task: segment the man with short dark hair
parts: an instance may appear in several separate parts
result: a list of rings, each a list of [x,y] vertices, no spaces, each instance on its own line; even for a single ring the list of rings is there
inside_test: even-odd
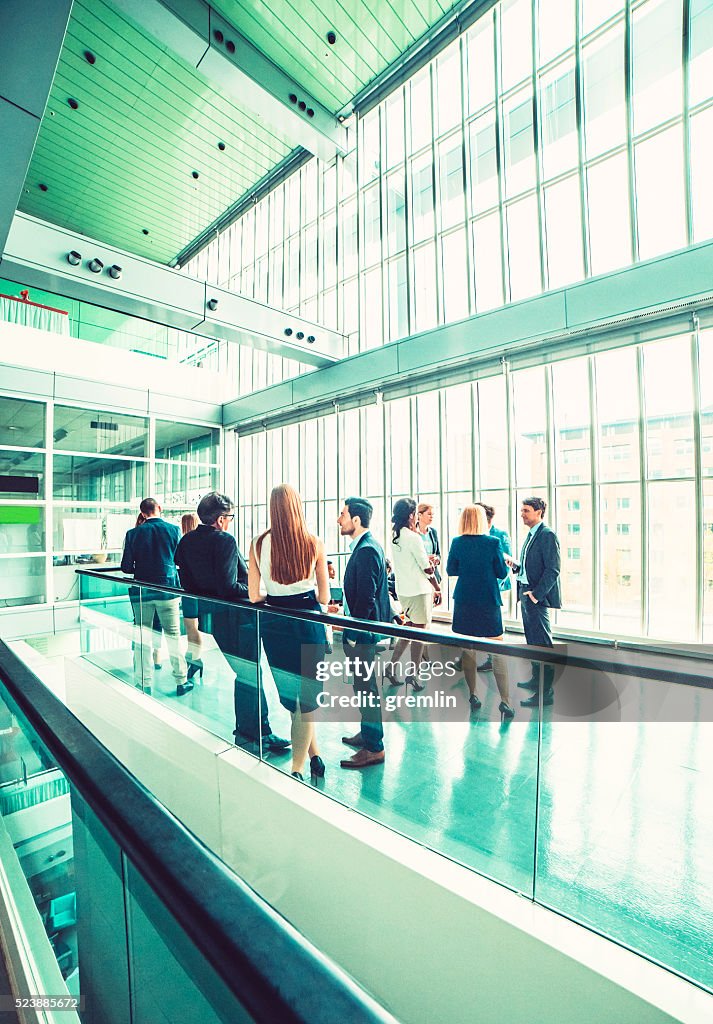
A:
[[[121,564],[122,572],[133,575],[136,581],[171,587],[179,587],[174,557],[181,535],[179,527],[161,519],[161,505],[153,498],[144,498],[139,506],[145,520],[141,525],[130,530],[126,534]],[[184,696],[194,685],[187,682],[187,667],[180,645],[179,598],[163,592],[141,588],[136,617],[141,641],[134,645],[134,671],[146,691],[150,691],[152,685],[153,663],[151,633],[156,614],[166,637],[178,696]]]
[[[521,605],[523,624],[527,644],[552,647],[553,642],[549,616],[549,608],[561,608],[561,598],[559,578],[561,565],[559,543],[556,535],[543,521],[547,506],[545,501],[537,496],[523,499],[520,513],[523,524],[530,530],[521,551],[519,565],[517,569],[517,598]],[[539,706],[540,663],[535,661],[532,665],[532,678],[517,685],[523,688],[533,690],[532,696],[520,702],[522,706],[535,708]],[[542,701],[544,705],[551,705],[554,700],[554,666],[545,664],[544,668]]]
[[[341,536],[350,538],[351,555],[346,566],[343,579],[344,611],[355,618],[381,622],[391,622],[391,614],[384,552],[369,530],[373,507],[369,501],[358,496],[346,499],[338,520]],[[378,636],[374,633],[357,630],[345,630],[343,637],[344,654],[355,664],[353,687],[355,694],[371,695],[371,702],[361,707],[361,730],[355,736],[343,737],[343,742],[358,749],[356,754],[340,762],[343,768],[358,769],[382,763],[385,758],[383,742],[383,728],[378,688],[373,670]],[[372,674],[368,675],[368,666],[372,666]]]
[[[230,601],[248,601],[248,569],[232,534],[228,532],[235,516],[234,503],[226,495],[213,491],[203,497],[198,505],[197,512],[202,524],[181,538],[175,556],[182,588],[190,593]],[[232,609],[224,605],[199,602],[198,617],[205,623],[200,627],[212,632],[216,642],[235,670],[234,702],[236,723],[235,734],[255,742],[262,738],[263,745],[271,750],[280,751],[289,747],[289,741],[272,734],[265,696],[259,676],[259,652],[255,622],[255,613],[251,608]],[[238,678],[238,667],[244,679]]]

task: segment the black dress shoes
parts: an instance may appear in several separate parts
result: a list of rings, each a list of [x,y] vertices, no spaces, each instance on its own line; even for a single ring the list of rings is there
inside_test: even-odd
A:
[[[262,736],[262,743],[268,750],[278,752],[283,751],[289,748],[291,744],[290,740],[281,738],[273,733],[270,733]]]
[[[185,682],[177,685],[176,690],[176,694],[179,698],[190,692],[194,689],[194,682],[191,680],[186,680]]]
[[[342,742],[356,748],[363,748],[365,745],[361,731],[353,736],[342,736]]]
[[[539,708],[539,692],[535,691],[530,698],[520,701],[521,706],[532,708]],[[554,692],[552,687],[544,689],[542,700],[543,706],[551,706],[554,702]]]
[[[539,688],[539,680],[533,678],[529,678],[531,679],[521,682],[517,683],[517,687],[533,691],[537,691]]]

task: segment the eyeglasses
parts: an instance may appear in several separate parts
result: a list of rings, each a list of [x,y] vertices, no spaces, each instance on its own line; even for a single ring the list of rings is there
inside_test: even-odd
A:
[[[235,518],[235,514],[234,513],[232,514],[224,514],[223,513],[222,518],[226,518],[231,519]]]

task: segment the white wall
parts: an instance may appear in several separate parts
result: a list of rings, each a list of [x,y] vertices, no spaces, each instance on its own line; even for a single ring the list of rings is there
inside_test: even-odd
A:
[[[452,1024],[553,1024],[661,1024],[672,1021],[702,1022],[713,1018],[713,998],[627,951],[327,799],[185,721],[165,707],[122,684],[107,682],[88,668],[67,662],[66,692],[69,706],[95,733],[178,817],[321,949],[352,974],[400,1019],[409,1024],[448,1022]]]
[[[159,396],[179,397],[190,406],[194,402],[218,405],[234,396],[234,389],[225,378],[214,372],[108,346],[3,321],[0,325],[0,363],[59,375],[63,378],[76,378],[79,384],[84,381],[154,392]],[[186,413],[184,418],[192,419],[196,414]],[[4,389],[9,386],[3,382],[0,386]]]

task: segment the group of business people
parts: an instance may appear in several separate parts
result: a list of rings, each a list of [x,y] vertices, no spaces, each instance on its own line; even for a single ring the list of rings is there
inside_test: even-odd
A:
[[[236,671],[234,692],[236,736],[278,752],[292,747],[292,774],[302,779],[308,757],[310,775],[320,777],[326,772],[315,729],[318,693],[317,666],[328,650],[325,625],[308,617],[262,616],[261,639],[282,705],[292,714],[291,740],[273,734],[260,675],[255,617],[223,602],[246,599],[269,608],[314,611],[331,609],[328,566],[322,541],[308,531],[299,494],[289,484],[279,484],[270,495],[270,527],[251,542],[247,565],[230,530],[235,514],[233,501],[218,492],[207,493],[198,505],[197,516],[180,528],[163,520],[159,503],[150,497],[141,502],[141,523],[127,534],[121,569],[144,583],[181,588],[195,596],[221,599],[221,603],[182,597],[188,643],[188,660],[180,650],[179,598],[163,591],[142,590],[137,619],[142,628],[140,666],[143,682],[152,665],[150,638],[155,618],[166,635],[178,697],[192,690],[196,673],[202,679],[200,631],[210,632]],[[558,542],[554,532],[544,525],[545,501],[530,497],[522,503],[521,518],[529,532],[518,562],[511,558],[506,534],[491,527],[494,510],[484,505],[471,505],[462,511],[459,532],[448,553],[446,572],[459,578],[454,593],[453,632],[495,640],[503,639],[501,590],[509,585],[508,570],[515,572],[527,643],[552,646],[548,608],[560,607]],[[406,626],[428,629],[433,605],[440,601],[440,549],[436,532],[412,498],[394,504],[392,546],[395,577]],[[364,497],[349,497],[337,517],[342,537],[349,538],[350,554],[343,578],[344,612],[375,623],[392,621],[388,566],[383,549],[369,529],[374,508]],[[360,732],[342,738],[356,753],[340,762],[343,768],[364,768],[384,762],[383,728],[376,675],[367,669],[376,659],[379,632],[346,629],[342,635],[344,649],[355,669],[353,689],[376,698],[362,701]],[[400,680],[397,667],[410,641],[398,640],[383,677],[393,685],[405,682],[420,690],[418,673]],[[512,717],[505,660],[494,656],[492,666],[501,697],[500,710],[503,717]],[[462,665],[474,711],[482,705],[476,691],[476,666],[473,652],[463,651]],[[539,705],[539,663],[533,663],[532,678],[520,685],[534,690],[523,706]],[[553,673],[545,668],[543,703],[553,703]],[[418,667],[423,655],[423,644],[413,642],[412,659]]]
[[[291,739],[286,740],[273,733],[259,671],[258,642],[254,616],[246,609],[232,608],[224,602],[247,599],[266,608],[317,611],[327,609],[330,598],[328,569],[323,542],[308,531],[300,497],[289,484],[279,484],[270,495],[270,528],[252,541],[247,565],[230,530],[235,514],[233,501],[215,491],[203,496],[197,508],[198,525],[184,531],[163,519],[160,503],[149,497],[141,502],[141,522],[126,534],[121,569],[141,582],[169,588],[180,586],[191,595],[180,598],[168,592],[143,588],[134,612],[142,636],[135,649],[135,669],[145,688],[150,687],[153,667],[151,640],[155,617],[165,633],[179,698],[193,689],[196,670],[202,680],[203,664],[199,657],[201,631],[210,633],[236,671],[234,697],[237,737],[279,752],[292,747],[292,774],[301,779],[308,757],[310,775],[320,777],[326,773],[313,724],[321,685],[316,682],[317,665],[327,655],[325,625],[309,618],[262,615],[260,638],[283,706],[292,714]],[[356,498],[350,503],[354,517],[342,510],[339,520],[343,535],[352,537],[357,554],[350,562],[343,584],[345,602],[356,617],[384,621],[391,618],[384,552],[367,531],[372,511],[370,503]],[[344,739],[358,751],[341,763],[344,768],[359,768],[383,759],[383,731],[379,709],[372,722],[366,721],[361,734]],[[376,636],[370,636],[364,644],[361,634],[343,642],[375,656]],[[180,600],[189,643],[187,660],[180,649]]]

